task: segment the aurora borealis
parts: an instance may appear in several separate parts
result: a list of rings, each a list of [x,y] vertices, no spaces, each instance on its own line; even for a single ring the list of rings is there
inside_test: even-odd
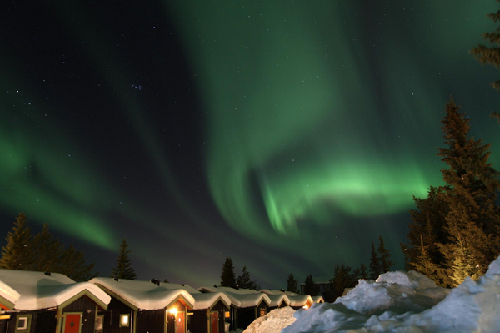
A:
[[[64,243],[73,243],[84,250],[88,261],[96,261],[97,270],[106,276],[115,264],[119,242],[126,236],[132,253],[132,262],[140,279],[158,278],[195,285],[219,283],[221,267],[227,255],[232,257],[238,275],[244,264],[263,287],[282,288],[291,272],[302,282],[307,276],[331,278],[335,264],[368,265],[371,245],[381,233],[400,270],[403,266],[399,243],[405,241],[413,195],[424,197],[429,186],[441,184],[441,163],[436,153],[443,144],[440,121],[450,94],[470,117],[471,135],[493,145],[490,161],[498,170],[500,162],[500,127],[487,115],[497,108],[500,95],[488,85],[500,75],[499,70],[478,64],[467,51],[482,41],[480,34],[496,27],[485,15],[498,9],[495,0],[465,1],[313,1],[159,1],[147,1],[137,3],[70,1],[41,1],[34,4],[11,2],[0,13],[0,58],[2,62],[0,80],[0,214],[4,236],[19,212],[25,212],[35,232],[45,222]]]

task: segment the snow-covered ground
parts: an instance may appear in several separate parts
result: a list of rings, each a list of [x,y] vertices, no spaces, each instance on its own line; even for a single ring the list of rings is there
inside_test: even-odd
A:
[[[416,272],[390,272],[382,275],[375,281],[362,281],[346,295],[338,299],[334,303],[314,304],[310,309],[293,311],[291,307],[275,310],[253,322],[244,332],[261,333],[338,332],[488,332],[500,332],[500,256],[489,267],[488,272],[477,281],[467,278],[459,287],[449,290],[436,286],[433,281]]]

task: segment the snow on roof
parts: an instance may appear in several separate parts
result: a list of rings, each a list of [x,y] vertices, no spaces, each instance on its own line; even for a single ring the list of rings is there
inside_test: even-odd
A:
[[[133,280],[119,280],[117,281],[112,278],[104,278],[98,277],[88,281],[91,283],[103,287],[121,298],[132,305],[139,309],[146,310],[164,309],[173,302],[180,297],[183,297],[188,304],[188,308],[192,308],[194,301],[193,297],[184,289],[167,289],[161,282],[159,286],[149,281]]]
[[[287,295],[281,294],[283,295],[268,295],[269,298],[271,302],[269,306],[272,307],[276,307],[278,306],[284,301],[287,306],[290,305],[290,301]]]
[[[324,300],[322,296],[311,296],[312,298],[313,303],[317,303],[324,302]]]
[[[202,293],[198,290],[188,285],[177,284],[171,283],[165,283],[161,282],[160,285],[161,286],[169,290],[186,290],[189,294],[193,295],[196,294],[200,294]]]
[[[221,300],[228,306],[232,305],[231,301],[227,295],[222,292],[210,293],[202,293],[198,292],[200,293],[194,294],[192,295],[194,299],[195,303],[194,302],[193,310],[200,310],[209,308],[220,300]]]
[[[290,301],[290,306],[302,306],[306,305],[308,301],[312,304],[313,302],[312,297],[309,295],[290,295],[288,296],[287,296]]]
[[[257,306],[263,299],[270,307],[271,301],[267,295],[258,291],[254,290],[246,289],[235,289],[230,287],[216,286],[218,287],[202,286],[197,289],[201,291],[204,290],[211,293],[216,292],[222,292],[227,295],[230,300],[231,300],[232,304],[242,308],[253,306]]]
[[[290,291],[276,290],[261,290],[260,292],[264,293],[268,295],[297,295],[297,294]]]
[[[2,281],[0,281],[0,297],[1,297],[12,304],[7,307],[12,308],[13,308],[16,302],[19,298],[20,296],[18,292],[8,285]],[[2,305],[7,306],[7,303]]]
[[[19,293],[19,297],[15,303],[14,309],[19,310],[36,310],[49,308],[58,306],[69,300],[83,291],[87,291],[103,304],[99,304],[104,307],[112,300],[108,295],[94,285],[87,282],[76,282],[64,275],[52,272],[49,276],[42,272],[38,272],[21,270],[0,270],[0,280]]]

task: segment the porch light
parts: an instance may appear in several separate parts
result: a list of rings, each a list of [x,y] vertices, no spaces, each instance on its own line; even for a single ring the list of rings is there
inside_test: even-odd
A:
[[[230,311],[225,311],[225,318],[230,318]]]
[[[167,311],[169,312],[173,315],[176,316],[177,314],[177,309],[176,307],[173,307]]]

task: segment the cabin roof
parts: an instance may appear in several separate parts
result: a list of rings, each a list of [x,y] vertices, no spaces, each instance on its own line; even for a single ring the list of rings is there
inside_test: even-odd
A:
[[[42,272],[19,270],[0,270],[0,280],[20,295],[15,302],[14,310],[37,310],[55,307],[61,305],[75,296],[83,292],[88,293],[104,306],[110,302],[111,298],[103,291],[94,285],[87,282],[76,282],[64,275],[56,273],[52,273],[48,275]]]
[[[228,296],[222,292],[208,293],[202,293],[201,292],[192,295],[195,301],[194,305],[193,310],[198,310],[207,309],[211,307],[220,300],[221,300],[229,307],[232,303]]]
[[[311,296],[312,298],[313,303],[317,303],[324,302],[324,300],[322,296]]]
[[[290,306],[290,301],[288,297],[289,296],[282,294],[284,295],[268,295],[269,298],[271,302],[270,305],[272,307],[278,306],[284,301],[288,307],[289,304]]]
[[[237,306],[241,308],[256,306],[262,301],[266,302],[269,307],[271,303],[271,301],[267,295],[258,291],[254,290],[244,289],[235,289],[230,287],[216,286],[218,287],[202,286],[197,289],[201,291],[204,290],[210,293],[219,292],[226,294],[231,301],[232,304]]]
[[[297,294],[290,291],[274,290],[268,290],[264,289],[264,290],[259,291],[268,295],[297,295]]]
[[[101,286],[138,309],[149,310],[163,309],[170,305],[173,302],[182,297],[187,303],[188,308],[192,308],[195,302],[192,296],[184,289],[167,289],[161,282],[159,286],[150,281],[132,280],[115,280],[112,278],[106,278],[98,277],[89,281],[90,283]]]
[[[290,295],[288,297],[290,301],[290,306],[302,306],[306,305],[308,300],[309,300],[311,304],[313,303],[312,298],[310,295]]]
[[[7,301],[7,302],[12,304],[3,304],[9,308],[13,308],[15,303],[16,303],[20,296],[18,292],[8,285],[2,281],[0,281],[0,297]]]

